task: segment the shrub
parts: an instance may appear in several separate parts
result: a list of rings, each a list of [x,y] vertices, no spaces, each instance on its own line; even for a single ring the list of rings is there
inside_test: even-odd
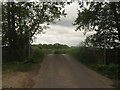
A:
[[[93,53],[90,49],[83,47],[79,48],[77,49],[79,50],[77,50],[75,55],[74,56],[79,60],[85,63],[95,63],[95,61]]]
[[[109,77],[112,79],[120,79],[120,65],[114,64],[104,65],[106,64],[97,64],[96,66],[96,70]]]
[[[23,63],[25,64],[30,63],[35,63],[35,62],[34,58],[31,57],[27,57]]]
[[[40,50],[39,49],[37,50],[33,53],[32,59],[33,58],[36,60],[34,61],[41,60],[42,60],[44,56],[44,53]]]
[[[31,57],[27,57],[24,62],[25,63],[34,63],[38,61],[42,60],[43,56],[44,58],[44,53],[40,50],[39,49],[35,51]]]

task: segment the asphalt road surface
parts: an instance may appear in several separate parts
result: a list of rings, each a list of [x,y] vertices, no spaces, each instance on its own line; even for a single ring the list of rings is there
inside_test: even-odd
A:
[[[34,84],[33,88],[112,88],[113,82],[107,78],[99,74],[85,66],[78,61],[73,58],[73,57],[66,54],[51,54],[45,57],[40,69],[37,75],[33,78],[34,82]]]

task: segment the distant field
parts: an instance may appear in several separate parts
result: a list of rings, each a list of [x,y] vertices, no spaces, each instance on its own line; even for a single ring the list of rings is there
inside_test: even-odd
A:
[[[41,50],[45,55],[49,54],[53,54],[55,51],[55,49],[41,49]]]

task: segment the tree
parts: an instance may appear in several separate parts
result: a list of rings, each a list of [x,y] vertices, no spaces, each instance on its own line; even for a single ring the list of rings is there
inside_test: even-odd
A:
[[[104,48],[104,47],[108,49],[117,48],[119,47],[119,43],[117,42],[118,38],[118,37],[115,36],[117,35],[110,32],[105,32],[107,33],[98,33],[91,35],[86,38],[84,42],[80,43],[83,45],[81,46],[91,47]]]
[[[50,3],[46,2],[41,3],[39,2],[5,2],[3,3],[2,4],[2,38],[3,46],[8,46],[8,51],[12,59],[15,59],[20,60],[27,56],[28,52],[28,46],[31,41],[32,43],[33,38],[35,34],[40,34],[44,29],[48,28],[47,24],[54,23],[54,20],[59,19],[63,14],[63,16],[66,15],[65,12],[64,7],[64,3],[62,2],[57,3],[57,2]]]
[[[85,30],[85,32],[89,31],[94,30],[99,34],[101,33],[102,36],[102,33],[109,32],[115,35],[116,33],[116,39],[118,36],[119,42],[120,40],[120,2],[99,2],[101,3],[95,2],[90,2],[85,4],[88,6],[86,7],[82,4],[84,3],[80,3],[80,8],[82,9],[78,10],[78,16],[75,21],[74,24],[74,25],[78,26],[76,28],[76,30]]]
[[[69,46],[64,44],[54,43],[56,44],[39,44],[40,49],[41,48],[48,49],[64,49],[69,48]]]

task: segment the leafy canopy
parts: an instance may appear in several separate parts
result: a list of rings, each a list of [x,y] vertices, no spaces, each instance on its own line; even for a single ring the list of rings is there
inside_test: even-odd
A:
[[[95,34],[90,36],[86,38],[85,42],[81,43],[87,46],[96,46],[100,48],[106,47],[107,48],[115,47],[120,46],[119,39],[120,41],[120,2],[88,2],[86,3],[80,3],[79,6],[80,4],[80,9],[78,11],[78,15],[75,21],[74,20],[74,25],[76,25],[76,30],[84,30],[85,32],[85,33],[89,31],[96,31],[96,33]]]
[[[3,46],[7,46],[8,48],[8,50],[7,51],[11,59],[12,56],[12,59],[18,59],[18,60],[22,57],[28,56],[27,55],[29,51],[30,45],[29,45],[35,35],[36,34],[40,34],[45,29],[49,27],[47,26],[51,23],[54,23],[54,21],[60,19],[61,17],[66,15],[64,8],[64,3],[62,2],[52,2],[54,3],[48,2],[3,2],[2,5],[2,40],[3,43],[2,44]]]

